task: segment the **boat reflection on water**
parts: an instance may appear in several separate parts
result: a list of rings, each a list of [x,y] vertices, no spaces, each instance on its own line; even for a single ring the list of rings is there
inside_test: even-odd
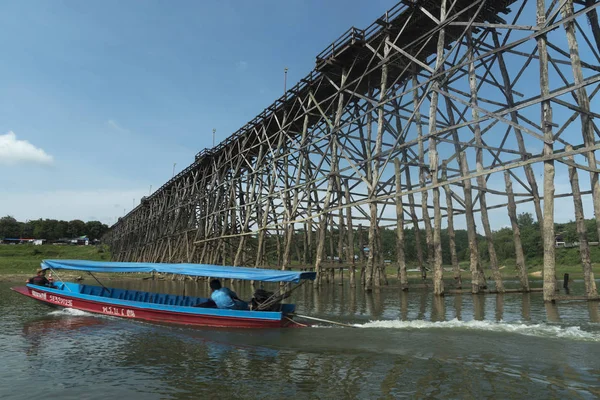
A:
[[[47,342],[55,339],[59,336],[82,330],[86,328],[103,326],[108,322],[104,319],[85,315],[78,316],[74,315],[66,315],[61,311],[56,311],[49,315],[24,322],[22,330],[22,335],[31,346],[27,350],[27,355],[36,355],[39,349],[47,344]]]

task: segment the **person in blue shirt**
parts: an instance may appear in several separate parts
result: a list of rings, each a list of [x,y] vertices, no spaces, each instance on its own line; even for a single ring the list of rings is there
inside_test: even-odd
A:
[[[229,289],[221,286],[221,282],[217,279],[210,280],[210,287],[212,291],[211,298],[215,303],[219,309],[247,310],[249,310],[248,303],[238,298],[237,294]]]

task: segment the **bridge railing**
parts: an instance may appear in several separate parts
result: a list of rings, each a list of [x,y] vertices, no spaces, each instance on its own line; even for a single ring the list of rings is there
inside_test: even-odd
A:
[[[351,46],[357,43],[365,43],[381,32],[381,27],[387,25],[390,21],[394,20],[397,16],[408,8],[408,6],[402,3],[398,3],[365,29],[360,29],[353,26],[349,29],[316,56],[316,60],[318,65],[327,60],[334,58],[342,52],[349,46]],[[413,3],[412,1],[408,1],[408,3]]]

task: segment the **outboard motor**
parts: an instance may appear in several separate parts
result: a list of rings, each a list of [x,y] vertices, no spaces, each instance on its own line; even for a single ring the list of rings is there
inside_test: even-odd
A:
[[[275,293],[262,289],[257,289],[254,293],[251,302],[251,310],[264,311],[280,311],[281,307],[281,302],[284,296],[275,296]]]

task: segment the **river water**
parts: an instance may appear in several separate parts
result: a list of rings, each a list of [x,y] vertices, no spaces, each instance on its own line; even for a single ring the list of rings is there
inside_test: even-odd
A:
[[[416,290],[404,294],[390,287],[370,294],[344,286],[323,287],[317,292],[309,286],[300,287],[292,296],[300,313],[352,324],[355,328],[320,325],[307,328],[262,330],[202,329],[152,324],[67,310],[53,309],[10,291],[8,282],[0,285],[0,399],[198,399],[202,398],[269,399],[294,398],[305,399],[486,398],[553,398],[590,399],[600,397],[600,312],[598,303],[576,302],[545,306],[540,293],[475,296],[459,295],[435,299],[430,292]],[[160,281],[111,282],[110,286],[181,293],[185,288],[182,282]],[[204,294],[208,288],[202,283],[186,282],[186,294]],[[249,296],[249,285],[235,288],[243,296]]]

